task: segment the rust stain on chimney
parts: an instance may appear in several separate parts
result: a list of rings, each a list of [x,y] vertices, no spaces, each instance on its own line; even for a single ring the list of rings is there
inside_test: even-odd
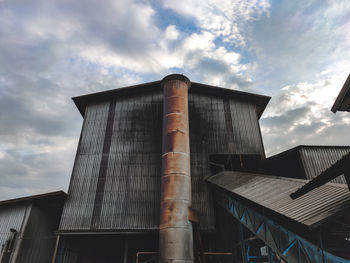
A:
[[[188,91],[191,83],[189,79],[182,75],[174,74],[165,77],[162,81],[164,103],[163,114],[163,136],[162,159],[162,184],[159,239],[160,263],[180,262],[187,263],[193,262],[193,240],[192,227],[191,223],[188,219],[188,209],[191,205],[191,187],[190,164],[189,130],[188,107]]]

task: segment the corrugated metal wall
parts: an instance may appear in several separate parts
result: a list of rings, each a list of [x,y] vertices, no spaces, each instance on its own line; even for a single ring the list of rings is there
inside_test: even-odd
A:
[[[0,251],[2,246],[10,236],[10,228],[12,228],[18,231],[20,231],[25,214],[27,206],[22,204],[23,205],[19,205],[13,206],[14,205],[0,207]]]
[[[107,125],[108,117],[112,103],[108,102],[90,105],[86,110],[84,126],[82,132],[81,140],[73,172],[67,201],[63,212],[60,229],[79,229],[83,230],[94,229],[158,229],[159,211],[161,152],[162,111],[162,90],[155,92],[130,96],[117,99],[114,108],[112,124]],[[109,150],[106,140],[110,137]],[[107,126],[112,127],[111,131],[106,131]],[[105,170],[99,166],[106,165]],[[101,160],[102,156],[109,159]]]
[[[115,101],[96,103],[88,106],[85,113],[85,120],[82,131],[81,139],[73,171],[68,196],[64,209],[59,230],[125,230],[158,229],[159,221],[162,123],[162,90],[135,95],[120,97]],[[193,208],[200,212],[201,228],[214,228],[213,210],[208,190],[204,178],[210,176],[208,164],[210,153],[220,153],[264,154],[257,117],[255,105],[226,98],[194,93],[190,89],[189,100],[190,134],[191,144],[192,194]]]
[[[209,162],[209,154],[259,154],[264,155],[262,140],[260,136],[258,120],[256,112],[255,105],[248,103],[225,98],[218,96],[212,96],[205,94],[189,92],[190,137],[191,163],[192,191],[192,202],[194,209],[199,210],[200,220],[200,225],[205,228],[214,228],[214,214],[212,202],[208,187],[204,179],[210,175]]]
[[[17,258],[16,263],[45,263],[51,261],[55,243],[56,237],[53,232],[57,230],[58,222],[57,222],[59,218],[53,216],[39,207],[33,206],[30,212],[30,214],[24,234],[22,242]]]
[[[312,179],[331,166],[349,152],[350,152],[350,147],[324,147],[320,146],[316,147],[310,147],[306,146],[300,148],[300,154],[306,175],[306,179]],[[345,176],[341,175],[343,176],[338,177],[330,182],[337,183],[341,183],[346,184]]]

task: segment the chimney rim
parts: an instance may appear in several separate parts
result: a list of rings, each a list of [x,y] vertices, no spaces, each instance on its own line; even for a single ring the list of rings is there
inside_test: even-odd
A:
[[[186,83],[189,89],[191,87],[191,83],[190,79],[186,76],[182,74],[171,74],[166,76],[162,79],[161,84],[162,90],[164,86],[168,81],[174,80],[178,80],[182,81]]]

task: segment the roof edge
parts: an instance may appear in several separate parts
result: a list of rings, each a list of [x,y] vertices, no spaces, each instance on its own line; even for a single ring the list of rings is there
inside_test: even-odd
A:
[[[305,145],[301,144],[303,145],[298,145],[296,146],[281,152],[275,154],[266,158],[265,160],[270,159],[277,157],[297,151],[303,148],[349,148],[350,150],[350,145]]]
[[[342,104],[347,94],[349,93],[350,89],[350,74],[349,74],[345,82],[336,99],[331,109],[332,112],[335,113],[338,111],[346,111],[346,110],[341,108],[341,104]]]
[[[10,204],[17,203],[34,200],[50,197],[56,196],[64,198],[68,197],[67,196],[67,195],[64,191],[60,190],[61,191],[57,191],[51,192],[35,195],[23,197],[11,199],[0,201],[0,206]]]
[[[162,80],[158,80],[156,81],[150,82],[109,90],[73,97],[72,99],[82,116],[84,117],[86,105],[93,101],[102,101],[108,99],[108,97],[115,97],[119,95],[130,94],[140,91],[140,88],[144,89],[144,91],[148,91],[157,89],[161,90],[161,86]],[[253,102],[257,107],[258,118],[260,118],[266,107],[271,98],[272,97],[268,96],[257,94],[215,86],[195,82],[191,82],[191,87],[190,92],[199,91],[205,93],[212,94],[223,93],[223,94],[247,101]],[[174,75],[170,75],[164,78],[170,77]]]

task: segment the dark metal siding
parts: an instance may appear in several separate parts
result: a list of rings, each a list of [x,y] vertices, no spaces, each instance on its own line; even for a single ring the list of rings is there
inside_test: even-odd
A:
[[[191,155],[192,198],[193,208],[199,211],[200,223],[203,228],[214,228],[214,212],[211,197],[205,179],[210,176],[209,161],[209,155],[216,153],[229,154],[227,153],[240,154],[259,154],[264,155],[263,146],[259,131],[258,119],[255,107],[255,105],[248,103],[222,97],[198,93],[191,93],[190,89],[189,98],[190,147]]]
[[[115,100],[115,109],[113,121],[113,132],[108,152],[105,146],[109,131],[106,131],[108,116],[110,116],[110,107],[112,100],[88,105],[85,112],[85,118],[67,200],[63,211],[60,230],[118,230],[122,231],[131,230],[157,230],[159,225],[162,121],[163,93],[160,89],[142,93],[119,97]],[[257,154],[265,155],[259,131],[258,119],[255,104],[196,92],[190,90],[189,97],[190,144],[191,156],[192,198],[193,208],[199,212],[201,228],[210,229],[214,228],[213,209],[210,194],[204,179],[210,175],[209,164],[209,154],[214,153]],[[101,176],[101,163],[107,166],[105,173]],[[100,160],[102,156],[108,158],[108,162]],[[93,210],[95,218],[92,224]],[[100,187],[96,187],[100,179]],[[97,204],[102,207],[96,208]]]
[[[59,218],[55,216],[51,215],[46,211],[34,205],[31,210],[27,224],[25,229],[23,239],[19,251],[16,262],[19,263],[45,263],[51,261],[55,243],[56,238],[53,232],[57,230],[58,222]]]
[[[75,229],[84,230],[91,229],[92,217],[95,205],[100,205],[100,211],[94,221],[98,223],[92,227],[98,230],[119,230],[158,229],[159,222],[161,153],[162,107],[162,93],[160,89],[159,91],[119,98],[116,100],[113,124],[113,132],[108,153],[103,153],[110,102],[106,102],[89,105],[86,110],[85,121],[82,132],[82,136],[73,172],[67,201],[63,213],[60,229],[69,230]],[[99,177],[101,161],[101,155],[108,158],[106,170],[104,177],[104,187],[97,188]],[[101,201],[101,204],[96,203],[96,193]]]
[[[310,180],[314,178],[330,167],[339,160],[346,154],[350,152],[350,147],[321,147],[323,146],[315,147],[310,147],[306,146],[299,149],[302,162],[304,167],[306,178]],[[335,183],[339,183],[346,184],[346,180],[343,174],[342,176],[338,177],[331,181],[331,182]]]
[[[0,251],[2,246],[10,236],[10,228],[12,228],[18,231],[18,233],[21,229],[22,223],[23,222],[27,206],[22,204],[23,205],[18,205],[4,206],[0,208]]]

